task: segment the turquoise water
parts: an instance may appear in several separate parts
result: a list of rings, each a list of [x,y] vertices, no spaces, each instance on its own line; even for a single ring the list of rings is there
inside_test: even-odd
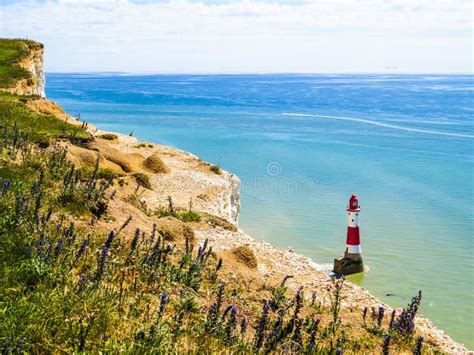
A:
[[[350,278],[393,306],[404,306],[420,288],[424,293],[422,312],[455,339],[473,349],[474,315],[473,226],[474,76],[397,75],[246,75],[224,76],[157,75],[153,76],[66,74],[48,74],[47,79],[47,96],[61,104],[70,114],[80,113],[83,119],[108,130],[134,134],[141,139],[175,146],[193,153],[239,175],[242,181],[240,226],[254,237],[284,248],[290,247],[322,264],[331,264],[334,257],[341,255],[345,247],[346,217],[345,207],[351,193],[356,192],[361,204],[361,236],[364,258],[371,271]]]

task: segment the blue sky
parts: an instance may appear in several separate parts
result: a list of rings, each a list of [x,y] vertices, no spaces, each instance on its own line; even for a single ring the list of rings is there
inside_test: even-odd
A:
[[[261,1],[251,0],[205,1],[177,0],[163,1],[141,0],[77,0],[23,1],[1,0],[0,5],[0,37],[27,37],[43,42],[46,48],[46,70],[51,71],[110,71],[172,73],[258,73],[265,72],[320,73],[373,72],[400,73],[447,73],[472,72],[472,1],[458,0],[381,0]]]

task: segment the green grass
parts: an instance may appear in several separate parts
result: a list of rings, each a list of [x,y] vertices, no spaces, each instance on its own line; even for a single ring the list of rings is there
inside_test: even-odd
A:
[[[172,245],[165,243],[165,231],[157,231],[154,225],[143,231],[133,227],[134,221],[129,219],[112,232],[105,233],[95,229],[98,220],[114,220],[114,216],[107,215],[107,206],[114,193],[110,184],[117,176],[107,169],[77,170],[67,161],[64,149],[50,145],[64,139],[76,142],[91,139],[87,133],[52,116],[39,114],[29,109],[24,102],[28,98],[0,93],[0,353],[183,353],[332,353],[339,349],[348,353],[380,353],[384,338],[389,334],[392,338],[389,348],[393,352],[410,352],[417,342],[412,332],[389,327],[387,316],[380,322],[369,315],[362,320],[361,310],[341,308],[342,281],[335,281],[327,290],[327,294],[311,300],[304,299],[302,288],[296,295],[289,297],[284,283],[274,279],[273,286],[265,284],[257,291],[250,289],[250,284],[232,271],[221,270],[222,262],[207,243],[194,247],[188,242]],[[12,63],[20,57],[22,49],[3,39],[0,43],[0,63]],[[200,221],[200,215],[191,211],[192,200],[188,211],[175,211],[169,196],[170,209],[157,212],[159,216],[171,215],[185,222]],[[16,71],[6,68],[6,80],[17,80]],[[417,311],[419,300],[408,307],[410,319]],[[438,350],[429,344],[422,349],[428,353]]]
[[[133,220],[124,220],[123,227],[107,234],[94,228],[98,219],[108,220],[107,205],[114,192],[107,182],[113,179],[110,173],[101,171],[98,167],[91,171],[77,171],[65,158],[65,152],[59,148],[41,149],[27,134],[24,142],[14,138],[23,135],[18,127],[5,126],[0,137],[0,263],[0,352],[5,353],[116,353],[120,352],[133,353],[266,353],[270,352],[333,353],[338,349],[348,353],[367,352],[380,352],[384,337],[391,335],[390,351],[396,352],[412,350],[417,340],[412,333],[403,333],[389,328],[387,316],[380,324],[368,315],[362,324],[361,310],[350,309],[342,316],[340,291],[344,285],[338,280],[313,304],[303,297],[303,290],[289,297],[285,286],[275,279],[274,286],[264,286],[257,291],[249,289],[248,283],[229,270],[222,274],[222,263],[207,243],[192,248],[189,242],[170,245],[165,242],[166,231],[160,231],[152,226],[145,230],[135,229]],[[195,221],[200,216],[193,212],[176,212],[170,206],[171,214],[184,221]],[[20,110],[15,119],[26,124],[20,113],[29,112]],[[249,323],[245,332],[241,325],[247,318]],[[428,351],[437,349],[425,344]],[[29,130],[38,127],[26,125]]]
[[[37,47],[43,47],[40,43],[28,40],[6,39],[0,38],[0,88],[7,88],[13,86],[18,80],[30,78],[31,73],[15,64],[27,56],[31,49]]]
[[[22,138],[31,141],[47,146],[47,145],[61,139],[66,139],[78,142],[83,142],[91,139],[90,134],[84,131],[79,128],[65,122],[54,116],[37,113],[23,103],[26,97],[21,97],[4,93],[0,93],[0,135],[2,135],[2,130],[4,131],[6,127],[18,126],[21,132]]]
[[[201,220],[201,216],[197,213],[193,211],[173,211],[171,212],[165,209],[161,209],[156,212],[156,214],[161,218],[170,216],[178,219],[185,222],[200,222]]]

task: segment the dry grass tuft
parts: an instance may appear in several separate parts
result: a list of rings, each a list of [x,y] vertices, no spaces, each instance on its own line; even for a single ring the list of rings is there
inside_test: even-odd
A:
[[[190,226],[183,222],[173,217],[164,217],[157,220],[157,230],[163,233],[165,240],[176,242],[184,242],[188,238],[190,243],[195,243],[196,241],[195,235],[193,230]]]
[[[144,160],[143,164],[146,169],[152,173],[163,174],[169,173],[170,171],[169,167],[166,165],[157,153],[153,153],[153,154]]]
[[[233,232],[237,232],[238,228],[236,226],[225,219],[221,217],[209,214],[209,213],[204,212],[200,212],[201,217],[202,217],[206,224],[214,228],[219,227]]]
[[[229,254],[231,254],[236,260],[237,261],[245,265],[249,268],[253,269],[257,268],[258,264],[257,259],[253,251],[250,247],[246,245],[242,245],[231,249],[229,250]]]
[[[118,136],[115,134],[109,133],[106,133],[96,136],[101,139],[107,140],[114,141],[118,140]]]

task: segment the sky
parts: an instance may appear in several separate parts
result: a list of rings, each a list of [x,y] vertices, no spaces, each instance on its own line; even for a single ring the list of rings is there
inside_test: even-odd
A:
[[[467,73],[473,73],[473,6],[471,0],[390,0],[256,1],[250,0],[206,1],[176,0],[164,1],[142,0],[106,0],[102,1],[82,0],[0,0],[0,37],[30,38],[45,44],[45,69],[49,72],[102,72],[163,73]]]

